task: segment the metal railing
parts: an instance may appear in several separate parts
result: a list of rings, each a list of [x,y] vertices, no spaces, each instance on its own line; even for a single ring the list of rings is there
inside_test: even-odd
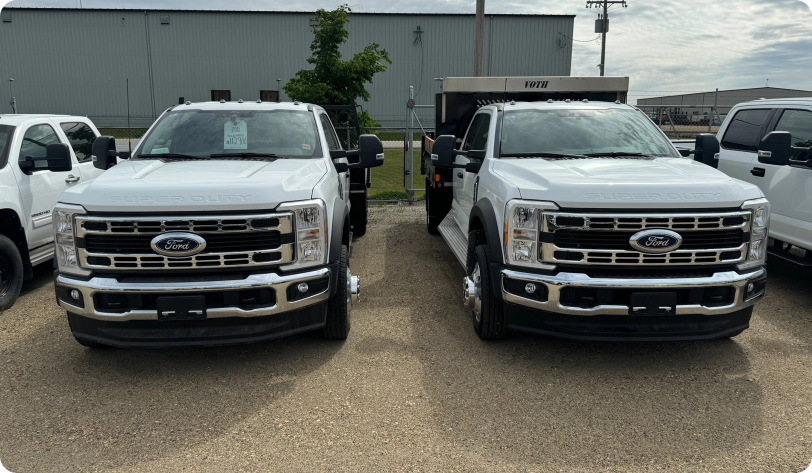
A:
[[[720,114],[716,107],[712,105],[666,105],[636,105],[639,109],[646,113],[671,139],[692,138],[701,133],[717,133],[725,115]]]

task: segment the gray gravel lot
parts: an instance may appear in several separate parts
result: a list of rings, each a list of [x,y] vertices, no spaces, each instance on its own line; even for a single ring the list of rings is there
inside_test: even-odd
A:
[[[83,348],[72,340],[64,314],[55,306],[49,264],[42,265],[16,305],[0,316],[0,461],[13,472],[304,471],[329,470],[374,471],[554,471],[801,472],[812,459],[812,295],[809,271],[771,261],[767,297],[756,309],[751,328],[732,341],[626,344],[569,341],[519,334],[497,343],[479,341],[460,299],[461,268],[442,240],[425,233],[422,207],[372,207],[369,233],[356,242],[351,268],[362,277],[363,301],[355,306],[352,331],[346,343],[325,342],[315,333],[246,346],[200,349],[94,351]]]

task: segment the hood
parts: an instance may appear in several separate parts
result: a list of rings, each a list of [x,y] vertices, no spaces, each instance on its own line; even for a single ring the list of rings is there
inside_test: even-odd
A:
[[[738,208],[745,200],[763,197],[762,192],[754,185],[732,178],[713,168],[686,158],[657,158],[649,159],[605,158],[577,159],[503,158],[494,161],[492,171],[517,188],[524,199],[552,201],[563,208],[628,208],[632,209],[651,208]]]
[[[144,212],[167,211],[176,212],[254,210],[269,210],[284,202],[310,199],[315,185],[326,175],[327,169],[323,159],[281,159],[274,161],[230,160],[194,161],[178,161],[140,160],[124,161],[106,171],[90,183],[67,190],[60,200],[66,203],[80,204],[90,212]]]

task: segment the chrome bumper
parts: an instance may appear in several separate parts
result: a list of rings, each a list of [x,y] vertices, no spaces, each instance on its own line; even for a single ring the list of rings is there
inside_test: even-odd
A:
[[[763,278],[766,274],[765,269],[760,268],[745,274],[740,274],[733,271],[718,272],[709,277],[689,278],[593,278],[583,273],[560,273],[554,276],[535,274],[505,269],[501,271],[503,301],[553,313],[585,316],[606,315],[629,316],[631,308],[625,305],[600,305],[589,308],[566,306],[561,303],[560,297],[562,289],[569,287],[635,289],[648,290],[661,290],[725,286],[734,288],[733,303],[725,306],[707,306],[695,304],[676,305],[676,315],[719,315],[731,313],[751,306],[764,295],[764,290],[750,295],[746,300],[744,296],[749,282]],[[547,301],[539,301],[512,294],[505,290],[504,278],[520,280],[545,285],[548,292]]]
[[[330,276],[330,270],[326,268],[289,275],[279,275],[275,273],[252,274],[243,279],[197,282],[170,282],[122,283],[114,278],[96,277],[84,282],[59,274],[56,279],[56,285],[81,291],[85,307],[74,306],[62,300],[58,300],[60,307],[72,313],[98,320],[116,321],[137,320],[157,320],[157,310],[131,310],[123,312],[103,312],[94,308],[94,294],[99,293],[166,293],[166,295],[181,295],[185,293],[197,293],[264,288],[274,289],[276,296],[276,303],[271,306],[245,310],[238,307],[228,307],[207,309],[207,318],[244,317],[259,317],[298,309],[325,301],[329,298],[330,286],[336,282],[332,279],[327,289],[319,293],[297,301],[287,301],[287,290],[289,286]]]

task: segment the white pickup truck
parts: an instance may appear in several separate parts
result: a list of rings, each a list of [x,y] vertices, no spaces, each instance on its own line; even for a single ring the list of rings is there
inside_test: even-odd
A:
[[[65,310],[75,340],[88,347],[121,346],[215,345],[263,340],[319,328],[326,339],[345,339],[349,333],[352,297],[360,294],[359,278],[351,274],[348,262],[352,237],[350,211],[350,170],[374,167],[383,164],[383,147],[377,136],[361,135],[358,151],[343,151],[330,119],[322,107],[299,103],[238,102],[183,103],[166,111],[145,134],[128,161],[116,164],[113,137],[98,137],[93,148],[95,166],[109,170],[90,184],[77,185],[64,193],[54,210],[58,270],[54,287],[59,305]]]
[[[727,176],[708,165],[720,148],[714,135],[700,135],[695,144],[697,159],[684,158],[646,114],[620,102],[592,101],[604,92],[616,92],[620,77],[586,81],[581,78],[541,78],[537,80],[448,78],[445,85],[441,104],[464,103],[466,97],[477,102],[466,131],[440,136],[430,146],[427,230],[438,230],[467,271],[463,281],[463,300],[471,309],[474,329],[481,339],[502,338],[510,328],[579,339],[648,340],[712,339],[734,336],[748,328],[754,303],[765,294],[765,251],[771,207],[757,186]],[[522,97],[522,83],[545,82],[557,88],[531,102],[513,102],[510,97]],[[443,109],[438,115],[438,125],[454,128],[443,120],[466,115],[459,110]],[[503,97],[502,104],[481,95],[476,90]],[[447,208],[439,225],[435,220]]]
[[[71,187],[92,180],[103,172],[93,166],[91,160],[91,147],[99,134],[94,124],[86,117],[52,115],[0,115],[0,311],[11,307],[19,295],[24,278],[32,276],[33,266],[51,259],[54,254],[54,237],[52,229],[52,209],[62,192]]]

